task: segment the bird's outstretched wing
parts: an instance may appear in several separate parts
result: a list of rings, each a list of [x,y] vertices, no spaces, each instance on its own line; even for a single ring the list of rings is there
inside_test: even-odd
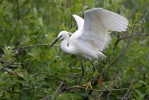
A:
[[[80,17],[77,15],[73,15],[73,16],[76,21],[78,26],[78,30],[79,30],[83,29],[84,25],[84,19]]]
[[[83,33],[79,31],[83,31],[82,30],[84,26],[84,19],[77,15],[73,15],[73,16],[76,21],[78,28],[78,30],[72,34],[71,38],[70,36],[70,41],[73,42],[73,40],[81,36],[82,34]]]
[[[110,37],[108,33],[107,35],[107,30],[122,32],[120,31],[126,31],[126,30],[128,26],[128,20],[122,16],[113,12],[100,8],[95,8],[93,9],[92,9],[85,11],[84,15],[85,17],[84,28],[83,26],[82,34],[78,39],[82,41],[90,43],[93,47],[101,51],[106,47],[107,47],[108,44],[110,40]]]

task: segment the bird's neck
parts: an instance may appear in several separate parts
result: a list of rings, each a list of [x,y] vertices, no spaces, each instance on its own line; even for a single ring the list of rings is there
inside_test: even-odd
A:
[[[60,45],[61,49],[66,53],[71,54],[73,53],[71,47],[69,45],[69,38],[67,38],[63,40]]]

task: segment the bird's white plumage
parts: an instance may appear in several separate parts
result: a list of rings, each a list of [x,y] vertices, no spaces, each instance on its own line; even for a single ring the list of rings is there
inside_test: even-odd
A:
[[[84,19],[79,16],[75,15],[73,15],[73,16],[76,21],[78,28],[78,29],[75,33],[74,32],[70,38],[70,41],[72,41],[77,38],[80,37],[82,32],[79,31],[83,31],[82,30],[84,26]]]
[[[84,25],[84,19],[76,15],[73,15],[73,16],[77,23],[78,29],[79,30],[83,29]]]
[[[73,15],[76,21],[78,26],[78,30],[77,31],[73,33],[73,35],[69,38],[68,32],[64,31],[60,32],[58,36],[62,36],[63,40],[64,39],[61,43],[61,48],[64,52],[82,57],[85,59],[90,60],[90,61],[95,59],[104,58],[105,58],[105,55],[100,51],[104,51],[102,50],[107,47],[110,41],[110,36],[111,35],[107,34],[107,30],[122,32],[120,31],[126,31],[126,30],[128,26],[128,20],[122,16],[113,12],[100,8],[95,8],[85,11],[84,16],[85,16],[85,20],[84,20],[80,17],[76,15]]]
[[[118,31],[118,32],[125,31],[126,31],[128,24],[128,20],[122,16],[107,10],[100,8],[93,8],[95,9],[88,10],[86,11],[84,17],[85,15],[85,21],[82,35],[81,36],[79,39],[83,40],[89,43],[90,44],[94,45],[98,50],[103,51],[104,48],[107,47],[110,41],[110,37],[108,33],[107,35],[107,30]]]

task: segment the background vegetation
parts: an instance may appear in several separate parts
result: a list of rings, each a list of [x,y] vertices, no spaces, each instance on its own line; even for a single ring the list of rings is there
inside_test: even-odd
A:
[[[0,100],[53,100],[94,100],[92,99],[101,100],[105,99],[116,100],[123,99],[142,100],[149,99],[149,36],[149,8],[148,10],[149,1],[145,0],[0,0]],[[72,88],[77,85],[81,74],[80,61],[62,52],[59,46],[59,42],[54,48],[48,48],[51,43],[57,36],[60,31],[65,30],[73,32],[77,29],[76,23],[71,14],[76,14],[83,17],[83,12],[88,9],[96,7],[100,7],[119,13],[124,16],[129,20],[130,24],[128,31],[123,33],[110,32],[112,39],[108,49],[103,52],[107,57],[107,59],[94,62],[96,68],[96,72],[92,81],[93,89],[85,89],[84,87]],[[83,62],[85,67],[85,74],[81,83],[82,85],[89,81],[89,78],[92,72],[91,64],[88,62]]]

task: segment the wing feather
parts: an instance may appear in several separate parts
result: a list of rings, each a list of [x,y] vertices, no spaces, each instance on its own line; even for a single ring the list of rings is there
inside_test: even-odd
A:
[[[83,29],[84,23],[84,19],[77,15],[73,15],[74,19],[76,20],[79,31],[81,29]]]
[[[74,18],[77,24],[78,28],[78,30],[72,34],[72,36],[70,38],[70,42],[74,42],[72,41],[74,40],[83,34],[81,33],[83,32],[79,32],[82,30],[84,26],[84,19],[77,15],[73,15]]]
[[[81,36],[78,39],[81,41],[87,42],[87,43],[92,45],[95,48],[101,51],[106,47],[108,46],[110,40],[110,36],[111,35],[107,34],[107,30],[122,32],[120,31],[126,31],[126,30],[128,26],[128,20],[124,17],[120,15],[110,11],[100,8],[94,8],[89,10],[88,10],[84,13],[85,19],[84,25]]]

